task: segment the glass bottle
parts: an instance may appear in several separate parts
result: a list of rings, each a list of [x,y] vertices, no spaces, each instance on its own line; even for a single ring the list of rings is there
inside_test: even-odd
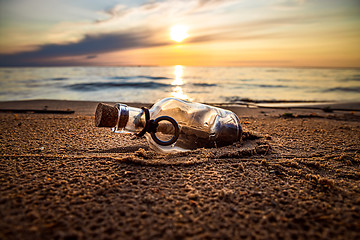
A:
[[[150,147],[155,150],[162,152],[184,151],[204,147],[218,147],[232,144],[240,139],[242,132],[241,124],[237,116],[231,111],[199,103],[190,102],[174,98],[165,98],[156,103],[148,110],[145,108],[136,108],[121,104],[117,104],[113,107],[100,103],[97,108],[96,112],[95,123],[96,127],[111,127],[114,132],[119,133],[133,133],[139,136],[145,135]]]

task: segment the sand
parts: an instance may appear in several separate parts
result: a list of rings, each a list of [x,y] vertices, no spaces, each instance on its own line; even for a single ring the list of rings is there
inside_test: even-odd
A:
[[[26,114],[0,113],[1,148],[0,175],[0,238],[5,239],[256,239],[360,239],[360,119],[359,104],[343,104],[341,109],[347,106],[355,111],[323,111],[319,109],[271,108],[259,108],[222,104],[221,106],[232,110],[240,117],[244,131],[243,141],[221,148],[199,149],[183,153],[169,154],[160,154],[149,149],[146,140],[113,133],[108,129],[94,127],[95,102],[85,102],[40,100],[17,102],[0,102],[0,108],[51,109],[60,110],[75,109],[75,114],[68,115],[54,114]],[[144,104],[132,104],[139,107]]]

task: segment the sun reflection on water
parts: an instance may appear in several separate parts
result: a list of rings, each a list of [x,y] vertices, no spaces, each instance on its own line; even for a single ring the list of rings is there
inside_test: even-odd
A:
[[[174,87],[172,90],[171,94],[173,97],[185,100],[191,100],[186,94],[185,95],[181,86],[185,84],[184,83],[182,76],[183,76],[183,66],[179,65],[176,65],[174,71],[175,78],[173,82],[170,84],[174,86]]]
[[[183,85],[184,83],[182,78],[183,72],[183,66],[179,65],[177,65],[173,68],[175,68],[174,72],[175,78],[175,79],[171,84],[171,85],[178,86]]]

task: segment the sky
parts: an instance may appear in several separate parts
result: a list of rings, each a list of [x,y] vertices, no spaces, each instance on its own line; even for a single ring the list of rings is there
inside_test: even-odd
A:
[[[150,65],[163,66],[174,65],[197,66],[247,66],[296,67],[360,67],[360,0],[203,0],[123,0],[0,0],[0,66],[109,66]],[[188,37],[179,42],[172,40],[170,34],[171,28],[176,25],[186,26]]]

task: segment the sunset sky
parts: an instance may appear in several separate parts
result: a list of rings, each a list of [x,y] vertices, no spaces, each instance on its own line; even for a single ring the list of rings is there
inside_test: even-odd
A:
[[[59,66],[88,65],[111,66],[134,65],[180,65],[203,66],[287,66],[334,67],[360,67],[360,0],[199,0],[165,0],[161,1],[131,0],[120,1],[112,0],[0,0],[0,66]],[[185,39],[179,42],[173,40],[170,35],[171,29],[175,25],[184,27],[186,31]]]

